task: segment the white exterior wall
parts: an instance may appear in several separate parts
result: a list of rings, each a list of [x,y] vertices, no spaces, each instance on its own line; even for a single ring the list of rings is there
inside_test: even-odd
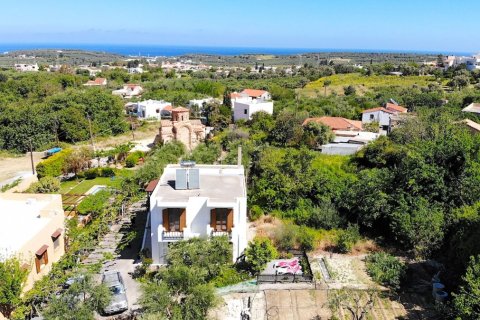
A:
[[[380,122],[379,123],[380,126],[389,126],[390,122],[390,118],[391,114],[379,110],[379,111],[368,112],[364,112],[362,115],[362,123]],[[371,119],[371,115],[373,115],[373,119]]]
[[[233,262],[242,254],[247,245],[246,198],[239,198],[234,202],[211,202],[208,198],[200,197],[195,198],[190,198],[188,202],[184,203],[174,202],[162,202],[152,203],[151,214],[152,259],[154,264],[165,264],[164,254],[166,254],[165,243],[176,241],[174,240],[163,241],[162,237],[163,227],[163,209],[172,208],[186,208],[186,226],[183,230],[184,240],[196,237],[210,237],[212,230],[210,226],[211,209],[220,208],[226,208],[233,209],[233,226],[232,230]]]
[[[255,112],[263,111],[269,114],[273,114],[273,101],[267,102],[258,102],[254,100],[250,102],[245,102],[235,101],[233,102],[234,120],[235,121],[242,119],[246,120],[250,120]]]
[[[138,117],[146,119],[150,118],[154,118],[158,120],[162,119],[161,118],[161,112],[166,106],[171,105],[169,102],[162,101],[148,100],[147,101],[139,102],[137,105],[137,113]],[[159,110],[158,114],[157,110]]]

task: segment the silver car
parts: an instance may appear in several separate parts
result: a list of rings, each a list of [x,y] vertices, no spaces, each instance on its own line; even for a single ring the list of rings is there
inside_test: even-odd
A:
[[[119,313],[128,310],[128,303],[126,294],[126,290],[121,274],[115,270],[110,271],[104,271],[102,278],[102,283],[107,286],[110,290],[112,294],[112,300],[109,305],[104,308],[104,313],[107,314]]]

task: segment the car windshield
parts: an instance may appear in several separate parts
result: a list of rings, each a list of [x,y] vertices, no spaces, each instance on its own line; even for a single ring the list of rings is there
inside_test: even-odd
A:
[[[123,291],[122,287],[117,285],[118,286],[114,286],[110,287],[110,291],[114,294],[118,294],[123,293]]]

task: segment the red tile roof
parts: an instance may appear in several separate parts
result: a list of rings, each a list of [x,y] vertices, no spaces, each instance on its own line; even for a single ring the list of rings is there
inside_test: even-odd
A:
[[[241,92],[244,94],[246,94],[250,97],[258,98],[259,97],[265,93],[267,92],[263,90],[251,89],[245,89]]]
[[[303,123],[304,126],[310,122],[314,122],[323,124],[329,127],[333,130],[357,131],[362,131],[362,125],[361,121],[352,120],[339,117],[334,117],[324,116],[317,118],[307,118]]]
[[[174,108],[170,105],[168,105],[166,106],[161,110],[169,111],[172,111],[173,109]]]
[[[388,110],[385,108],[381,107],[377,107],[375,108],[369,109],[362,111],[362,113],[366,113],[378,111],[382,111],[387,113],[394,114],[398,113],[398,111],[394,111]]]
[[[182,107],[177,107],[171,110],[173,112],[189,112],[190,110],[186,108]]]
[[[408,109],[404,107],[390,103],[387,103],[385,107],[388,111],[389,110],[396,112],[404,113],[408,111]]]
[[[103,85],[106,80],[105,78],[96,78],[95,80],[91,80],[87,81],[86,85]]]
[[[149,183],[146,188],[145,191],[148,192],[153,192],[155,188],[158,184],[159,183],[159,179],[155,179],[150,182]]]
[[[231,93],[230,94],[230,98],[232,99],[237,98],[241,96],[238,92],[233,92]]]

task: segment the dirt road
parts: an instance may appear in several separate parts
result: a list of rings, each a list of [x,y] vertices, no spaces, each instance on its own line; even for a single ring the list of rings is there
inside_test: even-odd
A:
[[[11,182],[6,180],[11,180],[12,183],[17,178],[28,175],[32,175],[31,166],[30,154],[28,153],[23,156],[19,157],[5,158],[0,158],[0,184],[7,183]],[[35,166],[42,160],[43,152],[34,152],[33,154],[34,164]]]

